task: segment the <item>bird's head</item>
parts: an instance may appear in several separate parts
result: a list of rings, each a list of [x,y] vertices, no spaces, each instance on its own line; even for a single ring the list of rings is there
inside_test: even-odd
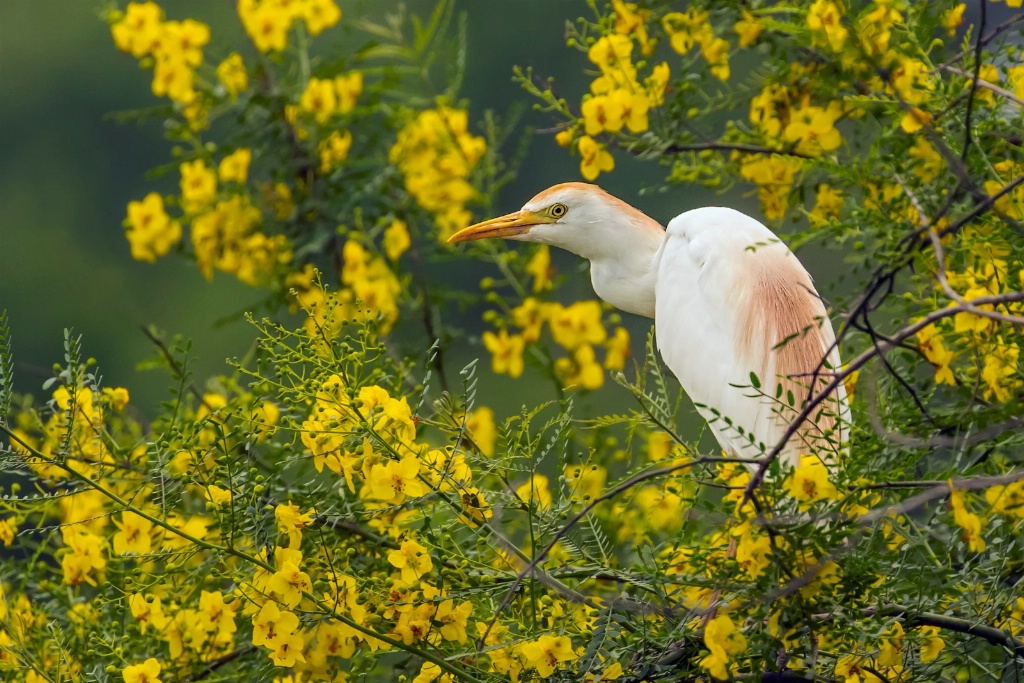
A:
[[[548,244],[567,250],[589,259],[602,256],[604,251],[618,249],[628,246],[631,228],[661,231],[660,225],[634,208],[609,194],[596,185],[574,182],[556,185],[536,195],[518,211],[470,226],[454,234],[448,241],[452,243],[497,237]]]

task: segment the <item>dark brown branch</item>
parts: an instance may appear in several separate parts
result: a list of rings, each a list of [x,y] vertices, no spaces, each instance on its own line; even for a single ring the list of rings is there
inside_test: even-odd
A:
[[[1024,657],[1024,641],[1019,640],[1007,631],[991,626],[975,623],[965,619],[927,612],[917,612],[910,608],[899,604],[892,604],[875,611],[868,612],[882,616],[904,616],[911,625],[934,626],[942,629],[966,634],[981,638],[992,644],[1004,647],[1011,651],[1016,657]]]

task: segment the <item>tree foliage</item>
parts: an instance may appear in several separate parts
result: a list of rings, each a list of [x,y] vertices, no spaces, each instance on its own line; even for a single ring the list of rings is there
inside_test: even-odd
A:
[[[1018,680],[1024,665],[1024,479],[1020,345],[1024,310],[1024,72],[1015,43],[1024,23],[1018,4],[828,0],[792,2],[590,2],[592,13],[569,24],[566,55],[592,78],[588,93],[565,93],[523,69],[515,77],[589,180],[646,162],[665,166],[664,188],[695,185],[756,193],[764,217],[793,245],[817,244],[840,253],[856,288],[830,308],[846,366],[819,368],[825,389],[775,393],[776,379],[752,376],[750,386],[790,415],[807,416],[842,382],[853,393],[852,436],[841,464],[830,470],[810,453],[794,468],[777,461],[783,444],[767,444],[756,463],[719,453],[677,427],[684,403],[649,338],[630,363],[630,336],[617,313],[596,300],[565,302],[547,248],[484,243],[455,251],[445,239],[491,209],[497,193],[516,173],[518,121],[489,114],[473,122],[459,93],[469,22],[444,0],[428,12],[360,16],[330,0],[239,0],[236,7],[249,44],[211,56],[213,28],[148,2],[132,2],[107,14],[115,46],[139,61],[163,105],[148,114],[164,123],[181,192],[129,201],[124,231],[134,258],[151,262],[173,253],[193,261],[206,278],[228,273],[264,293],[262,308],[249,314],[254,346],[217,378],[192,377],[189,343],[149,332],[173,394],[154,416],[133,409],[127,388],[108,387],[73,332],[42,400],[16,392],[6,318],[0,315],[0,429],[5,434],[0,613],[0,671],[18,681],[385,680],[440,681],[798,679],[836,681]],[[549,400],[503,416],[487,406],[494,373],[548,386]],[[450,265],[481,260],[490,272],[477,295],[451,282]],[[583,411],[579,394],[629,395],[631,410]],[[451,368],[451,348],[473,343],[487,361]],[[487,309],[460,329],[458,311]],[[331,36],[344,35],[344,48],[324,49]]]

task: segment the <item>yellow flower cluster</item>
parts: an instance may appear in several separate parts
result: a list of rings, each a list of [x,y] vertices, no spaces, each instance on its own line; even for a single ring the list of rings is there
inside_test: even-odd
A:
[[[466,111],[441,105],[434,109],[421,111],[401,129],[388,157],[403,173],[406,189],[418,205],[434,215],[440,241],[444,241],[455,232],[469,224],[471,215],[464,205],[478,194],[469,181],[469,177],[486,150],[486,139],[471,134],[468,129],[468,115]]]
[[[644,64],[633,64],[632,57],[635,39],[644,55],[650,55],[655,41],[650,38],[645,23],[650,13],[631,4],[614,2],[615,20],[614,33],[600,37],[588,48],[588,60],[600,69],[599,76],[592,81],[589,94],[584,97],[581,106],[582,118],[573,127],[558,134],[556,140],[562,147],[575,143],[581,158],[580,173],[586,180],[593,181],[603,172],[614,170],[614,160],[604,144],[598,143],[594,136],[604,133],[618,133],[624,129],[635,134],[645,132],[649,126],[648,111],[662,103],[669,76],[669,66],[664,62],[656,66],[642,84],[638,79],[639,68]],[[576,136],[581,127],[584,134]]]
[[[708,19],[707,11],[691,7],[685,12],[672,12],[662,17],[662,27],[668,37],[673,50],[682,55],[687,54],[694,46],[698,46],[710,69],[711,74],[720,80],[727,81],[730,75],[729,57],[730,45],[726,39],[715,36],[714,31]]]
[[[210,653],[217,655],[226,653],[233,647],[237,626],[235,620],[237,603],[232,601],[232,595],[216,591],[202,590],[195,608],[185,608],[172,601],[165,609],[160,595],[136,593],[129,595],[127,602],[131,614],[139,624],[143,634],[151,627],[160,639],[167,643],[169,656],[172,660],[180,658],[186,651],[197,654]]]
[[[185,107],[186,114],[193,122],[200,118],[196,105],[198,98],[194,87],[195,71],[203,62],[202,48],[210,41],[210,31],[206,24],[190,19],[182,21],[165,21],[162,8],[154,2],[129,2],[124,15],[114,15],[111,30],[117,48],[140,59],[149,58],[154,71],[152,83],[153,95],[166,96],[174,102]]]
[[[964,310],[948,319],[929,325],[917,333],[918,349],[936,369],[935,384],[957,385],[957,379],[952,365],[958,357],[964,358],[962,372],[965,379],[980,381],[984,399],[1000,402],[1009,402],[1024,383],[1020,375],[1020,348],[1018,343],[1004,331],[997,320]],[[961,272],[946,271],[947,282],[967,301],[998,294],[1006,289],[1010,276],[1007,260],[990,256],[978,257],[977,267],[969,267]],[[981,305],[978,310],[1011,315],[1024,313],[1024,307],[1019,304],[1004,304],[999,306]]]
[[[398,505],[425,495],[431,490],[452,491],[459,495],[463,506],[461,521],[472,526],[490,517],[492,513],[482,493],[472,485],[472,473],[462,454],[453,456],[447,451],[416,443],[417,433],[416,424],[406,398],[396,399],[380,386],[363,387],[352,397],[342,377],[335,373],[321,383],[313,409],[302,425],[301,439],[311,455],[318,472],[325,468],[343,477],[350,492],[358,494],[368,508],[378,510]],[[493,412],[474,415],[471,435],[493,450],[493,417]],[[374,450],[369,439],[354,440],[352,435],[358,432],[364,422],[373,429],[376,437],[385,440],[393,457],[387,458]]]
[[[126,222],[126,236],[130,245],[132,258],[153,263],[159,257],[166,255],[174,245],[180,241],[182,234],[180,222],[171,219],[165,210],[163,199],[158,193],[150,193],[141,201],[131,201],[128,205]]]
[[[305,22],[306,29],[311,35],[315,36],[338,23],[341,18],[341,12],[334,0],[241,0],[237,3],[238,13],[244,27],[257,49],[263,52],[281,52],[287,47],[288,34],[295,22],[301,20]]]
[[[236,195],[220,201],[194,218],[191,225],[191,239],[197,263],[201,271],[208,279],[212,277],[214,269],[233,274],[241,281],[254,286],[260,284],[269,273],[291,261],[291,251],[287,238],[282,235],[268,236],[257,229],[262,219],[261,211],[250,204],[245,195]]]
[[[514,378],[519,377],[524,369],[523,353],[527,343],[539,341],[545,323],[551,332],[552,339],[572,355],[555,360],[555,370],[565,386],[576,386],[592,390],[602,387],[604,380],[604,370],[623,370],[629,353],[629,334],[625,328],[618,327],[610,337],[602,321],[602,308],[598,301],[582,301],[566,306],[556,303],[544,303],[533,297],[527,297],[522,304],[511,310],[511,322],[522,330],[514,334],[503,328],[496,332],[484,332],[483,337],[484,346],[492,354],[492,370],[499,374],[506,374]],[[603,365],[597,360],[595,346],[604,346],[605,358]]]

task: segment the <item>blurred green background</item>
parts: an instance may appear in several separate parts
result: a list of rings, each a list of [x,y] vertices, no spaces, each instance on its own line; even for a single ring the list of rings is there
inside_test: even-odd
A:
[[[128,203],[152,191],[173,193],[178,176],[147,178],[147,171],[171,159],[159,123],[119,125],[111,114],[157,104],[149,89],[150,77],[131,56],[116,51],[102,16],[103,4],[86,0],[4,0],[0,7],[0,308],[7,309],[13,331],[18,390],[38,395],[53,363],[62,361],[64,327],[83,335],[86,354],[99,360],[106,386],[128,386],[135,404],[149,413],[166,395],[167,378],[160,372],[135,374],[136,364],[157,354],[139,330],[146,325],[194,339],[195,371],[200,379],[225,370],[224,359],[245,354],[254,335],[243,320],[217,325],[217,321],[259,301],[260,293],[221,273],[208,283],[190,263],[172,256],[151,264],[132,261],[121,225]],[[463,93],[471,102],[472,120],[480,120],[486,108],[502,114],[526,96],[511,81],[513,65],[535,66],[539,76],[554,76],[559,93],[576,102],[587,87],[585,55],[565,46],[565,22],[589,13],[585,0],[518,0],[510,2],[457,1],[456,7],[468,14],[469,59]],[[757,212],[751,200],[719,198],[702,189],[639,197],[639,191],[663,178],[663,168],[619,156],[617,171],[600,179],[602,185],[663,222],[686,209],[720,202]],[[498,211],[516,209],[534,193],[558,181],[579,180],[578,161],[554,144],[551,134],[538,135],[533,141],[519,180],[504,191]],[[245,42],[231,1],[168,0],[161,3],[170,19],[197,18],[210,23],[213,35],[206,59],[218,59]],[[396,5],[392,2],[344,2],[339,3],[348,17],[367,10],[378,16]],[[640,353],[648,321],[631,319],[635,353]],[[317,46],[329,53],[332,43],[346,39],[336,28],[317,38]],[[433,0],[407,1],[408,9],[425,16],[434,5]],[[570,296],[592,296],[587,277],[568,290]],[[531,111],[525,122],[540,129],[551,125],[552,120]],[[559,253],[555,267],[575,271],[578,259]]]

